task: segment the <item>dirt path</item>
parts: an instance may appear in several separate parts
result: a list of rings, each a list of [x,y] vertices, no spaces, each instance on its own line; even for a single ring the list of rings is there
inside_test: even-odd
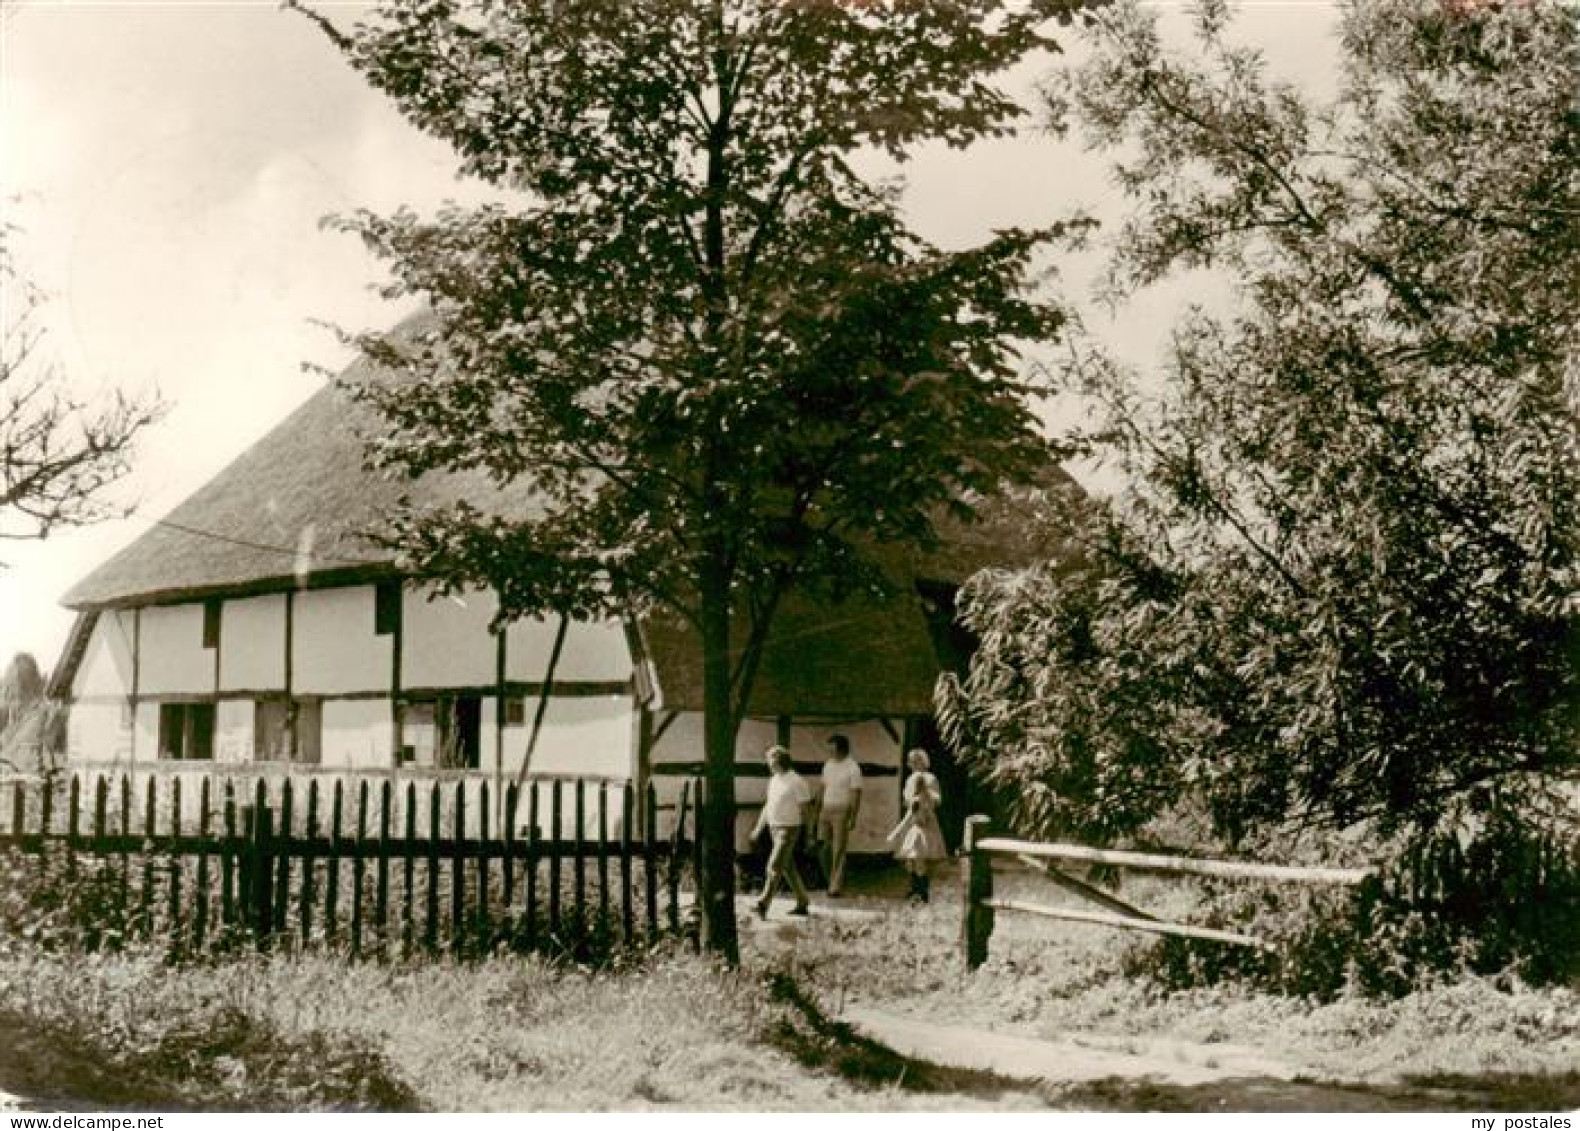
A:
[[[927,1022],[861,1006],[851,1006],[839,1019],[908,1057],[1020,1079],[1067,1084],[1113,1079],[1140,1080],[1187,1086],[1228,1079],[1254,1077],[1288,1080],[1296,1076],[1294,1068],[1249,1048],[1219,1044],[1199,1045],[1176,1041],[1073,1036],[1057,1040],[1041,1040]]]
[[[1407,1081],[1388,1086],[1301,1079],[1296,1068],[1249,1047],[1075,1033],[1054,1041],[1013,1036],[955,1025],[942,1025],[861,1006],[851,1006],[838,1018],[860,1034],[914,1060],[1038,1084],[1077,1108],[1112,1111],[1319,1111],[1323,1112],[1569,1110],[1580,1097],[1580,1076],[1547,1078],[1518,1075]]]

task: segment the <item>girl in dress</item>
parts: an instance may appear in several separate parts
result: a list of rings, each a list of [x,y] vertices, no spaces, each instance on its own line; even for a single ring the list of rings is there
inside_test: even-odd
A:
[[[908,751],[907,763],[911,771],[903,790],[905,816],[889,837],[897,845],[895,853],[897,859],[903,861],[911,877],[909,897],[914,901],[927,902],[930,895],[930,869],[934,861],[944,859],[947,854],[937,817],[941,796],[938,780],[929,770],[930,762],[926,752],[918,748]]]

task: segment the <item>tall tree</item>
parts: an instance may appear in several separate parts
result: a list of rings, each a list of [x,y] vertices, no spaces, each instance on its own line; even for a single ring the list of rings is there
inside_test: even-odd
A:
[[[1573,806],[1553,802],[1553,787],[1577,771],[1580,665],[1580,86],[1575,15],[1554,3],[1368,0],[1345,9],[1340,90],[1324,105],[1270,78],[1258,53],[1233,45],[1223,3],[1202,4],[1191,59],[1167,51],[1152,17],[1132,6],[1102,19],[1093,55],[1053,102],[1078,112],[1100,146],[1124,147],[1116,176],[1138,212],[1120,240],[1113,281],[1125,293],[1184,269],[1217,269],[1236,283],[1237,314],[1190,313],[1177,328],[1161,374],[1141,379],[1094,352],[1070,368],[1071,385],[1091,397],[1101,423],[1088,439],[1118,463],[1131,485],[1093,528],[1089,569],[983,579],[964,605],[985,646],[947,712],[954,738],[979,750],[985,771],[1015,789],[1025,820],[1108,837],[1135,831],[1182,798],[1205,799],[1212,827],[1228,841],[1253,841],[1273,831],[1358,824],[1416,843],[1514,825],[1573,836]]]
[[[38,288],[18,271],[11,252],[15,230],[0,225],[0,406],[0,540],[41,540],[60,528],[79,526],[121,516],[126,512],[106,499],[107,489],[126,474],[135,437],[162,411],[156,402],[141,403],[118,392],[102,403],[91,404],[71,395],[66,377],[49,354],[43,318],[44,300]]]
[[[664,610],[693,624],[702,645],[705,710],[702,919],[706,945],[734,960],[734,746],[775,609],[791,587],[836,593],[877,583],[861,549],[878,541],[928,544],[941,512],[967,513],[972,497],[1033,476],[1050,455],[1030,409],[1014,346],[1054,336],[1060,315],[1025,292],[1033,254],[1058,231],[1008,231],[970,251],[942,252],[907,228],[895,186],[863,178],[852,160],[865,149],[903,159],[912,144],[936,139],[958,146],[1009,131],[1023,111],[992,80],[1032,51],[1053,46],[1046,29],[1078,7],[1070,0],[840,3],[836,0],[390,0],[350,33],[308,10],[356,68],[420,127],[454,146],[467,173],[523,196],[520,202],[446,211],[435,217],[358,215],[345,221],[393,268],[396,292],[422,295],[436,321],[415,343],[369,336],[363,346],[406,379],[361,388],[389,422],[375,459],[404,472],[481,467],[498,483],[531,482],[539,505],[534,517],[471,505],[406,517],[397,532],[414,568],[451,583],[487,583],[499,591],[505,617],[548,609],[598,618]]]

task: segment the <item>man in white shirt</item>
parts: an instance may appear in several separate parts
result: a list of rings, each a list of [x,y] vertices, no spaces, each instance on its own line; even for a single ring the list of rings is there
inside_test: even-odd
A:
[[[796,904],[788,914],[802,916],[808,915],[808,896],[794,861],[794,849],[810,814],[813,793],[805,780],[794,770],[788,750],[776,744],[768,749],[765,756],[770,772],[765,803],[751,838],[755,840],[766,828],[772,839],[763,892],[754,905],[759,918],[765,918],[781,876],[786,880],[795,896]]]
[[[862,774],[858,763],[851,757],[849,740],[844,734],[833,734],[827,740],[829,758],[822,770],[823,791],[820,824],[820,840],[826,855],[824,865],[828,880],[827,894],[832,897],[841,896],[849,838],[858,818],[862,797]]]

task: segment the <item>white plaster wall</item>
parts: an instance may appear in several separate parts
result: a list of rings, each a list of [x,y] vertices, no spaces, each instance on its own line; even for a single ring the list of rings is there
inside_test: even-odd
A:
[[[293,690],[298,694],[330,694],[389,690],[393,636],[374,633],[374,589],[371,585],[330,589],[299,591],[295,597],[293,644]]]
[[[572,621],[555,672],[555,680],[574,681],[622,681],[631,678],[633,664],[622,625],[617,622],[588,623]],[[507,680],[534,683],[543,681],[559,624],[558,617],[516,621],[507,628]]]
[[[107,611],[100,614],[74,679],[72,694],[75,699],[105,696],[123,698],[131,692],[133,663],[134,613],[128,611]]]
[[[225,601],[222,607],[220,673],[220,685],[223,690],[275,691],[284,689],[286,596],[282,593]]]
[[[67,754],[70,761],[76,763],[97,763],[128,760],[131,756],[132,734],[124,702],[79,702],[71,705],[67,727]]]
[[[159,703],[143,701],[138,704],[135,717],[134,755],[137,762],[158,760]]]
[[[497,657],[495,639],[487,630],[498,603],[492,591],[475,590],[452,597],[429,598],[430,589],[406,588],[403,593],[402,687],[409,688],[473,687],[495,684]]]
[[[633,771],[631,712],[635,709],[631,697],[623,696],[550,697],[530,770],[536,774],[591,775],[626,776]],[[526,751],[537,701],[533,700],[527,704],[526,724],[506,728],[505,765],[508,774],[519,770]],[[491,748],[485,746],[484,761],[491,766]]]
[[[167,606],[152,606],[142,609],[139,642],[139,694],[212,694],[215,686],[215,651],[202,646],[204,608],[200,602]]]
[[[322,766],[338,768],[384,769],[391,765],[393,736],[391,705],[387,699],[361,699],[357,700],[325,700],[322,704]]]
[[[254,761],[253,732],[255,720],[255,703],[251,700],[222,700],[216,704],[214,756],[217,763],[235,765]]]

